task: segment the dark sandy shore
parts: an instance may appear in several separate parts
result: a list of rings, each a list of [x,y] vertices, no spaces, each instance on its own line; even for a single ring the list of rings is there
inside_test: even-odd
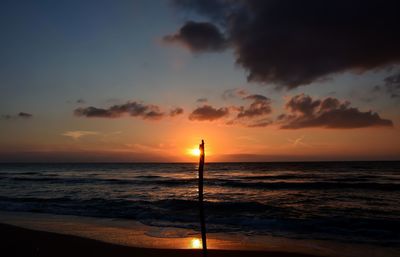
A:
[[[88,257],[121,257],[125,256],[159,257],[202,256],[200,250],[184,250],[162,249],[157,249],[137,248],[106,243],[90,239],[67,235],[32,230],[4,224],[0,224],[0,255],[6,257],[11,257],[16,256],[20,257],[29,256],[48,256],[54,257],[61,256],[77,257],[81,256]],[[280,252],[241,251],[217,250],[209,250],[209,256],[232,257],[246,256],[253,257],[259,256],[280,257],[316,257],[316,255],[311,255]]]

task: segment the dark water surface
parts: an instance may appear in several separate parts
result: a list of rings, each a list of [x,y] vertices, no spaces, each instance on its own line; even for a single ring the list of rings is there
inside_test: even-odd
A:
[[[292,238],[323,239],[393,246],[400,245],[400,162],[309,162],[305,163],[212,163],[206,165],[205,190],[207,225],[209,232],[231,232],[252,235],[274,235]],[[62,214],[95,217],[122,218],[138,220],[147,225],[198,229],[197,188],[196,164],[134,164],[0,164],[0,210]]]

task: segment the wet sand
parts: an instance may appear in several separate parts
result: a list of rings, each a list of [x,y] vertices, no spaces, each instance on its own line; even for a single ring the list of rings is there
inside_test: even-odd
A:
[[[112,244],[90,239],[75,236],[32,230],[5,224],[0,224],[0,241],[1,239],[0,250],[1,256],[6,256],[11,257],[16,256],[20,257],[27,256],[48,256],[55,257],[60,256],[89,257],[93,256],[100,257],[116,257],[120,256],[155,257],[165,257],[202,256],[201,251],[192,249],[156,249],[132,247]],[[230,257],[248,256],[251,257],[267,256],[276,257],[315,257],[318,255],[313,255],[297,253],[276,252],[266,251],[250,251],[228,250],[209,250],[209,256]]]

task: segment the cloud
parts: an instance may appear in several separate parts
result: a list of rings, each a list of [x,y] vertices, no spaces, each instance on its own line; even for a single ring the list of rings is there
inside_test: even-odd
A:
[[[268,97],[258,94],[254,94],[250,95],[247,91],[239,89],[233,90],[228,90],[224,92],[223,97],[225,99],[233,98],[238,97],[245,101],[251,101],[250,105],[246,106],[231,106],[230,108],[232,111],[237,113],[234,119],[226,123],[230,125],[239,124],[248,127],[265,127],[272,124],[272,120],[268,116],[272,111],[271,101]]]
[[[238,97],[242,98],[250,94],[244,89],[240,89],[240,88],[238,89],[231,89],[225,90],[222,94],[222,99],[226,100]]]
[[[91,107],[82,108],[78,108],[74,110],[74,114],[77,116],[95,117],[110,118],[118,117],[122,114],[118,113],[114,113],[106,109],[98,108],[90,106]]]
[[[269,119],[265,118],[267,119],[262,119],[253,121],[246,124],[245,125],[250,128],[254,128],[265,127],[270,125],[274,122],[270,119]]]
[[[206,98],[200,98],[195,101],[198,103],[204,103],[208,102],[208,99]]]
[[[229,115],[229,109],[225,107],[224,107],[217,109],[209,105],[204,105],[202,106],[197,108],[189,115],[189,119],[191,120],[204,121],[212,121],[217,120],[226,116]]]
[[[180,107],[177,107],[171,110],[170,111],[169,115],[172,117],[174,117],[180,115],[184,113],[184,109]]]
[[[301,94],[293,97],[286,103],[286,108],[289,114],[283,114],[278,117],[278,122],[283,129],[297,129],[313,127],[319,127],[339,129],[344,129],[368,127],[383,126],[392,127],[393,123],[391,120],[383,119],[376,113],[370,111],[366,112],[362,112],[356,108],[350,106],[350,102],[342,102],[335,98],[329,97],[322,100],[314,100],[308,95]]]
[[[12,115],[8,114],[2,115],[0,116],[0,120],[6,120],[23,119],[29,119],[33,117],[33,114],[32,114],[25,112],[20,112],[16,115]]]
[[[223,35],[215,25],[211,23],[205,22],[199,22],[187,21],[176,34],[164,36],[163,38],[163,42],[168,43],[177,43],[187,48],[193,52],[218,51],[225,50],[227,43]]]
[[[91,117],[102,118],[117,118],[126,115],[133,117],[139,117],[143,119],[156,120],[163,118],[166,115],[161,111],[159,106],[150,104],[145,104],[133,101],[126,102],[128,103],[118,105],[114,105],[106,109],[94,107],[93,106],[82,108],[78,108],[74,110],[74,114],[79,117],[86,117],[93,118]]]
[[[262,95],[254,94],[256,95],[250,95],[243,98],[243,99],[248,100],[252,100],[252,102],[249,107],[246,108],[242,107],[240,108],[240,112],[238,113],[237,118],[252,118],[258,116],[267,115],[271,113],[272,111],[271,104],[271,100],[268,98]]]
[[[272,112],[271,101],[268,97],[258,94],[249,94],[245,89],[231,89],[223,91],[222,98],[225,100],[236,98],[245,101],[250,101],[249,106],[242,106],[234,105],[222,107],[218,109],[211,106],[212,105],[205,104],[197,108],[189,115],[189,119],[191,120],[206,121],[204,120],[212,121],[226,118],[225,120],[227,125],[240,125],[248,127],[264,127],[269,125],[273,122],[267,116]],[[206,98],[200,98],[195,102],[201,103],[206,102]]]
[[[375,100],[381,96],[387,96],[394,100],[400,101],[400,70],[396,73],[386,77],[383,81],[383,84],[379,85],[376,85],[373,87],[368,91],[367,91],[363,93],[367,95],[365,97],[361,97],[360,99],[365,102],[370,102]],[[357,97],[360,93],[361,92],[357,92]]]
[[[390,95],[391,98],[400,98],[400,72],[397,73],[387,77],[384,79],[386,92]]]
[[[82,131],[78,130],[76,131],[67,131],[62,134],[64,136],[69,137],[75,140],[77,140],[81,138],[82,137],[92,135],[98,135],[99,133],[100,132],[90,131]]]
[[[303,141],[305,137],[304,135],[301,136],[297,138],[293,139],[288,138],[287,140],[291,143],[291,145],[295,147],[300,146],[304,147],[308,147],[312,146],[303,142]]]
[[[23,118],[29,118],[33,117],[33,115],[29,113],[23,112],[19,112],[18,115],[18,117]]]
[[[325,79],[334,74],[349,71],[353,71],[358,73],[398,63],[400,62],[400,35],[398,31],[400,2],[396,0],[381,1],[375,0],[357,0],[353,1],[329,0],[323,1],[315,0],[303,1],[281,0],[266,0],[260,1],[250,0],[236,1],[214,0],[176,0],[174,5],[185,10],[189,10],[209,19],[210,23],[187,22],[175,35],[165,37],[164,41],[179,42],[193,51],[198,52],[222,50],[227,45],[233,48],[237,63],[248,71],[248,81],[271,84],[290,89]],[[217,24],[222,29],[221,33],[213,23]],[[230,41],[228,45],[222,34]]]
[[[2,120],[9,120],[13,119],[13,116],[8,114],[4,115],[2,115],[0,116]]]

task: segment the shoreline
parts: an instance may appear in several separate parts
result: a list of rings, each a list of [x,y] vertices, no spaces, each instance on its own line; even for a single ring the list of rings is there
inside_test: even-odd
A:
[[[134,220],[102,218],[85,217],[81,216],[46,214],[42,213],[0,211],[0,224],[6,224],[10,226],[46,233],[81,238],[116,246],[143,249],[159,249],[171,251],[182,250],[197,252],[191,245],[192,240],[200,238],[199,232],[187,229],[182,229],[171,227],[162,227],[148,226]],[[285,256],[313,256],[336,257],[395,257],[400,256],[400,249],[391,247],[380,247],[373,245],[346,243],[339,243],[330,241],[293,239],[283,237],[265,236],[257,236],[221,233],[209,233],[207,241],[210,251],[247,252],[255,252],[264,254],[255,256],[265,256],[265,253],[273,253],[276,257],[275,253],[281,253]],[[14,240],[18,241],[25,233],[19,232],[23,235],[14,236]],[[0,225],[2,238],[6,234],[3,230]],[[61,246],[66,243],[67,242],[57,242]]]
[[[198,249],[167,249],[145,248],[134,247],[112,244],[92,239],[75,236],[28,229],[6,224],[0,223],[0,229],[1,241],[0,252],[10,257],[17,256],[57,256],[61,257],[66,256],[83,256],[88,257],[93,256],[100,257],[123,256],[152,257],[170,257],[174,256],[178,257],[189,256],[202,256],[202,252]],[[220,250],[212,249],[209,252],[209,256],[232,257],[244,256],[255,257],[267,256],[284,257],[317,257],[321,255],[314,255],[298,253],[263,251]]]

